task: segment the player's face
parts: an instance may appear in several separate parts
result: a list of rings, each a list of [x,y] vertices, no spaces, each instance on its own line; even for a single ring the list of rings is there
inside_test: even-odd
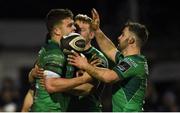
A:
[[[71,18],[67,18],[63,20],[62,19],[61,28],[60,26],[61,30],[62,36],[67,35],[70,33],[74,32],[75,30],[74,22]]]
[[[130,37],[130,33],[128,27],[125,27],[122,32],[122,33],[118,38],[118,49],[123,50],[128,46],[128,38]]]
[[[92,31],[90,29],[90,25],[88,23],[81,21],[78,20],[74,22],[76,23],[74,24],[78,25],[78,26],[80,30],[80,32],[78,33],[80,33],[82,37],[84,37],[87,43],[93,38],[92,35]]]

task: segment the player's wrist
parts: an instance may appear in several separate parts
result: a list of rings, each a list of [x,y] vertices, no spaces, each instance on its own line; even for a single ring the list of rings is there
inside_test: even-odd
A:
[[[88,68],[92,65],[90,64],[88,62],[83,64],[81,69],[84,70],[88,70]]]
[[[84,83],[90,82],[92,79],[92,77],[88,75],[87,74],[86,72],[82,77],[81,75],[81,81]]]
[[[99,28],[95,29],[95,34],[101,32],[101,29],[98,27]]]
[[[102,32],[100,28],[99,27],[96,31],[95,29],[95,36],[101,34]]]

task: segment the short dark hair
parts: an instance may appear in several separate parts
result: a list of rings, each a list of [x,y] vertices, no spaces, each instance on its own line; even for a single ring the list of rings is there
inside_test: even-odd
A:
[[[68,18],[72,18],[73,20],[73,15],[72,11],[71,11],[68,9],[51,9],[48,13],[46,17],[46,25],[49,32],[51,32],[54,26],[59,23],[63,21],[61,20]]]
[[[92,18],[91,18],[88,16],[83,14],[79,14],[75,16],[75,21],[79,20],[80,21],[81,21],[90,25],[90,28],[92,31],[91,26],[92,22]]]
[[[83,14],[79,14],[75,16],[75,21],[78,20],[85,22],[89,24],[91,24],[92,20],[89,16]]]
[[[128,27],[129,29],[129,31],[133,32],[137,37],[139,40],[140,47],[144,45],[147,41],[148,40],[148,36],[149,34],[147,29],[146,26],[139,23],[129,21],[129,22],[126,23],[123,28]]]

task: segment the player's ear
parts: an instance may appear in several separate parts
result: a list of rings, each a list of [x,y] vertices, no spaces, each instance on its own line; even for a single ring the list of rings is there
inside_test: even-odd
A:
[[[135,36],[130,36],[132,37],[129,37],[128,43],[131,44],[135,43]]]
[[[56,35],[60,35],[61,33],[61,29],[59,27],[55,26],[53,30],[53,31]]]
[[[90,31],[90,36],[92,40],[95,36],[95,33],[92,31]]]

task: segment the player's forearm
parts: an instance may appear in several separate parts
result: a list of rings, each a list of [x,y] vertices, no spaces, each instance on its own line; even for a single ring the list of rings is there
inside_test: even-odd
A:
[[[95,67],[89,64],[89,65],[84,68],[84,70],[88,73],[93,77],[97,79],[106,83],[112,83],[116,81],[117,81],[118,77],[117,79],[117,75],[115,75],[116,73],[111,70],[107,68],[105,68]]]
[[[23,106],[21,110],[21,112],[28,112],[30,109],[33,103],[33,99],[34,91],[30,89],[29,89],[27,94],[26,95],[24,99]]]
[[[117,50],[115,46],[109,38],[99,29],[100,30],[96,30],[95,34],[96,40],[100,48],[108,57],[112,59],[111,56],[114,50],[115,52]]]
[[[49,93],[60,92],[64,92],[69,90],[75,87],[88,82],[92,79],[88,78],[86,78],[82,76],[83,77],[72,78],[72,79],[56,78],[50,78],[45,80],[45,86],[47,90]]]
[[[74,95],[81,96],[90,94],[90,93],[92,90],[94,86],[93,85],[89,83],[85,83],[85,84],[80,85],[74,88],[69,91],[68,92]]]

